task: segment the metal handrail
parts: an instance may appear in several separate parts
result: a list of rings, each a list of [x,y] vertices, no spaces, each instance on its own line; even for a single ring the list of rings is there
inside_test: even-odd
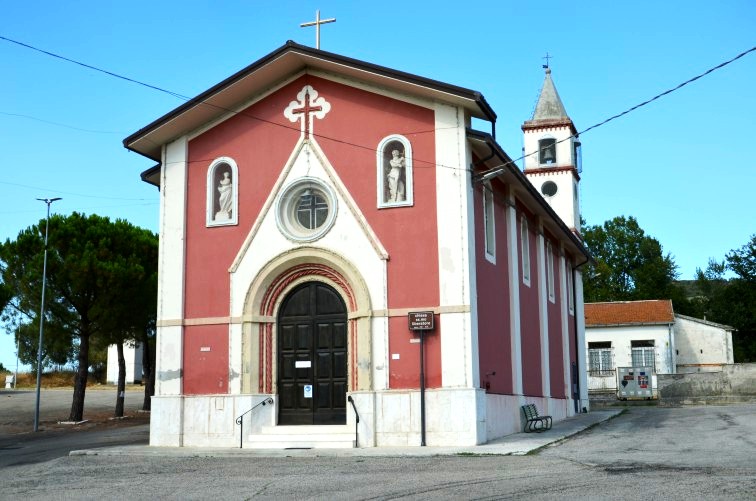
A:
[[[259,402],[251,408],[243,413],[235,419],[236,425],[240,425],[240,448],[243,448],[243,417],[255,409],[260,406],[264,406],[268,404],[273,405],[274,401],[272,397],[268,397]]]
[[[351,395],[347,397],[347,399],[351,404],[355,414],[356,419],[355,426],[355,445],[358,449],[359,447],[358,434],[358,427],[360,420],[359,414],[358,413],[353,399]]]

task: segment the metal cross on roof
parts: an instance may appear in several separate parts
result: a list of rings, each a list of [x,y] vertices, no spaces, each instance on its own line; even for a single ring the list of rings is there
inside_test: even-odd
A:
[[[550,56],[547,51],[546,56],[542,58],[546,60],[546,64],[542,66],[544,67],[542,68],[549,68],[549,59],[554,57],[552,56]]]
[[[312,22],[301,23],[300,27],[304,27],[315,26],[316,28],[316,49],[320,49],[320,25],[328,23],[335,22],[336,20],[335,18],[325,19],[320,20],[320,11],[316,9],[316,20]]]

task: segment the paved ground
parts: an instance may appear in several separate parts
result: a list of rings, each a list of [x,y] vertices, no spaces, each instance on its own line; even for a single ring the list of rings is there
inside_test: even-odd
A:
[[[166,450],[150,456],[138,451],[145,447],[108,448],[114,455],[105,454],[64,457],[40,463],[0,468],[0,499],[122,499],[145,498],[186,499],[464,499],[637,499],[756,499],[756,404],[745,405],[672,408],[635,407],[612,419],[525,456],[474,455],[424,456],[375,455],[328,456],[316,451],[289,451],[285,454],[257,454],[244,450],[231,457],[208,457],[195,450],[196,456]]]
[[[116,392],[115,387],[87,390],[85,401],[84,423],[75,426],[58,423],[68,419],[74,390],[42,390],[40,400],[40,424],[38,433],[33,431],[34,413],[37,392],[21,390],[0,390],[0,468],[16,465],[38,463],[65,456],[76,449],[133,444],[147,444],[149,437],[149,415],[137,411],[142,407],[143,393],[139,391],[126,391],[125,406],[125,420],[113,420]]]

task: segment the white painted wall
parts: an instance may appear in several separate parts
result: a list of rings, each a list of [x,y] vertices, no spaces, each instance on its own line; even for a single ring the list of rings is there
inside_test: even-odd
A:
[[[722,370],[722,365],[734,363],[732,343],[732,333],[729,327],[682,315],[676,315],[674,328],[677,353],[677,373],[710,372]]]
[[[525,163],[525,170],[543,168],[549,166],[539,164],[539,157],[538,153],[540,140],[550,138],[556,139],[556,162],[550,165],[555,167],[572,166],[576,166],[573,157],[574,140],[569,138],[572,133],[570,129],[567,125],[561,125],[559,126],[525,131],[524,135]]]
[[[582,272],[577,269],[574,276],[575,296],[575,315],[577,344],[578,348],[587,346],[586,335],[587,337],[587,330],[585,324],[583,281]],[[590,404],[588,396],[587,359],[585,350],[576,349],[577,367],[577,375],[579,390],[579,410],[590,410]]]
[[[435,109],[436,143],[436,162],[444,167],[436,169],[436,181],[440,307],[470,306],[470,313],[443,314],[441,318],[442,331],[441,342],[442,387],[479,387],[479,363],[477,339],[477,321],[476,302],[472,299],[476,290],[476,284],[473,193],[469,169],[470,153],[466,137],[466,119],[463,109],[437,102]]]
[[[670,354],[670,348],[675,349],[670,343],[670,334],[671,326],[667,324],[661,325],[644,325],[593,327],[585,328],[585,348],[584,355],[588,361],[588,347],[591,342],[611,342],[613,358],[613,368],[622,367],[632,367],[631,341],[654,340],[656,373],[661,374],[675,373],[674,355]],[[588,388],[592,390],[611,389],[616,389],[616,373],[605,376],[588,376]],[[586,372],[590,369],[587,361]]]
[[[156,335],[155,394],[151,402],[150,445],[182,446],[183,410],[181,405],[183,358],[183,329],[179,322],[183,317],[183,307],[185,244],[185,218],[188,148],[186,136],[163,146],[160,194],[159,248],[157,324]]]
[[[558,169],[564,167],[577,167],[573,157],[574,139],[569,139],[572,133],[570,128],[566,125],[547,129],[530,130],[524,131],[525,166],[524,173],[536,189],[541,193],[541,186],[548,181],[553,181],[557,186],[557,193],[553,196],[544,198],[551,206],[569,228],[580,229],[579,198],[579,185],[572,170],[564,170],[552,172],[548,169]],[[557,153],[556,163],[548,165],[539,165],[539,154],[527,155],[531,153],[538,152],[540,139],[553,138],[557,141],[556,147]]]
[[[126,373],[126,384],[139,383],[142,379],[142,355],[143,351],[141,343],[134,346],[125,344],[123,348],[124,354]],[[117,384],[119,370],[118,366],[117,345],[109,345],[107,355],[107,361],[106,382],[110,384]]]

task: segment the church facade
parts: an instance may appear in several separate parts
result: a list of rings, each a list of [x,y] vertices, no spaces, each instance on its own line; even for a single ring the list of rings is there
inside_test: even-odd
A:
[[[496,114],[478,92],[288,42],[280,48],[123,140],[126,147],[158,162],[141,177],[161,190],[156,392],[152,402],[150,443],[157,446],[314,447],[420,445],[422,434],[428,445],[473,445],[522,430],[520,404],[533,403],[559,421],[587,407],[581,267],[589,258],[578,233],[577,166],[573,123],[566,116],[554,118],[558,95],[541,91],[546,111],[524,124],[526,143],[554,146],[553,157],[520,171],[489,133],[471,129],[472,117],[495,123]],[[421,336],[409,326],[408,313],[431,312],[434,328]],[[421,345],[425,388],[421,393]]]

